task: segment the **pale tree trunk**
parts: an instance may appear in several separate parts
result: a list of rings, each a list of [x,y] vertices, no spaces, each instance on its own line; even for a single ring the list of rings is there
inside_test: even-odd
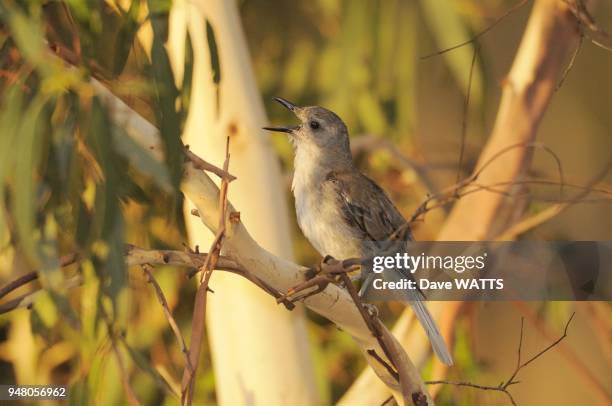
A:
[[[520,144],[524,146],[534,141],[543,115],[565,69],[565,63],[578,44],[579,34],[577,23],[564,0],[536,0],[530,18],[509,74],[503,83],[503,93],[495,123],[490,137],[478,160],[477,170],[489,161],[494,160],[478,177],[478,185],[502,185],[494,188],[511,194],[516,188],[511,185],[522,177],[531,163],[532,150],[526,147],[510,149],[505,153],[496,157],[501,151]],[[483,190],[463,197],[455,204],[438,237],[439,241],[475,241],[493,237],[508,225],[509,218],[499,216],[509,199],[502,193],[495,193]],[[422,366],[430,354],[430,346],[425,335],[416,329],[412,313],[409,308],[400,318],[393,332],[403,344],[416,365]],[[382,402],[388,395],[388,390],[377,382],[376,376],[368,369],[364,372],[341,400],[340,405],[367,405]],[[453,319],[447,316],[456,314],[461,302],[435,302],[428,305],[434,318],[439,321],[443,336],[449,337]],[[434,379],[439,379],[447,369],[435,360],[434,369]]]
[[[255,79],[235,2],[223,0],[175,1],[171,15],[168,49],[177,77],[182,78],[186,25],[191,37],[194,54],[193,84],[189,112],[183,141],[197,154],[210,162],[221,166],[225,152],[226,137],[230,137],[230,172],[238,178],[229,186],[229,198],[241,214],[241,218],[256,240],[268,250],[285,259],[293,259],[288,213],[277,158],[261,128],[267,121]],[[222,405],[278,405],[295,404],[312,405],[318,402],[302,306],[289,313],[278,306],[270,296],[244,279],[230,274],[220,272],[213,275],[210,285],[216,294],[208,294],[207,315],[207,330],[214,367],[218,403]],[[198,219],[189,214],[192,205],[188,205],[185,210],[190,241],[206,250],[213,236]],[[214,84],[206,28],[206,20],[211,24],[217,40],[221,72],[219,88]]]

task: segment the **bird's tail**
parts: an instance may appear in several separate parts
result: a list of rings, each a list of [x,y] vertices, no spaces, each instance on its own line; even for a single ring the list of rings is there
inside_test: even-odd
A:
[[[420,291],[413,289],[407,289],[395,292],[391,299],[409,302],[417,318],[423,327],[431,343],[433,349],[438,358],[445,364],[449,366],[453,364],[453,360],[444,340],[439,331],[436,323],[423,301],[423,297]],[[371,273],[366,276],[358,294],[366,300],[380,300],[380,297],[376,296],[376,292],[372,287],[374,278],[381,277],[389,281],[398,281],[401,276],[401,273],[391,272],[385,272],[382,274],[377,274]]]
[[[436,323],[424,303],[419,296],[420,292],[413,290],[408,290],[409,302],[417,318],[425,330],[430,341],[433,349],[438,358],[445,364],[449,366],[453,364],[453,360],[444,340],[439,331]]]

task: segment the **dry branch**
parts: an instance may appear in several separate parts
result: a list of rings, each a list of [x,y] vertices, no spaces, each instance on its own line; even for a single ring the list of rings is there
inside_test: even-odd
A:
[[[563,334],[550,344],[525,361],[522,360],[522,352],[524,333],[524,318],[521,318],[521,323],[519,341],[517,349],[517,361],[516,366],[509,378],[505,380],[497,386],[485,385],[477,384],[469,382],[447,381],[445,380],[427,381],[426,384],[431,385],[436,385],[443,384],[457,386],[468,387],[488,391],[498,391],[504,393],[512,404],[516,406],[517,404],[511,393],[509,392],[508,388],[512,385],[520,383],[515,379],[521,370],[561,343],[567,336],[569,326],[574,317],[575,313],[573,313],[568,320],[564,328]]]
[[[225,159],[222,171],[201,159],[189,151],[185,151],[192,157],[190,159],[195,167],[203,171],[211,171],[218,174],[222,174],[222,181],[219,196],[219,225],[205,261],[200,269],[202,273],[199,286],[196,293],[192,322],[191,346],[187,355],[189,362],[185,367],[182,380],[181,403],[191,405],[193,397],[194,383],[201,349],[203,344],[207,294],[209,290],[210,278],[219,258],[226,227],[227,199],[227,193],[229,182],[235,178],[223,174],[228,174],[229,160],[229,138],[227,138]]]
[[[561,343],[558,348],[559,354],[577,371],[577,377],[583,381],[590,390],[590,392],[600,405],[608,405],[612,403],[612,395],[607,388],[605,384],[598,375],[592,372],[589,364],[585,361],[581,355],[577,354],[575,350],[566,343]],[[554,334],[540,318],[533,309],[523,302],[513,302],[514,306],[521,312],[526,319],[542,336],[548,340],[553,340]]]

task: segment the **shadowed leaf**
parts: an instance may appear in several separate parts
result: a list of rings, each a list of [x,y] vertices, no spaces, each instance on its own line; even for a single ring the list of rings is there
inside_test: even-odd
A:
[[[218,48],[213,28],[209,21],[206,19],[206,34],[208,45],[210,55],[211,67],[213,71],[213,82],[217,85],[221,82],[221,72],[219,54]]]
[[[168,192],[172,191],[172,187],[169,174],[167,168],[162,164],[153,158],[149,152],[132,139],[119,127],[113,125],[112,137],[115,150],[126,159],[139,171],[150,178],[154,182],[164,190]]]

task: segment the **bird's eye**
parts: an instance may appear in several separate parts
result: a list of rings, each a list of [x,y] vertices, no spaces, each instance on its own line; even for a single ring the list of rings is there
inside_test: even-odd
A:
[[[320,126],[320,124],[316,121],[311,121],[309,124],[310,128],[314,130],[318,129]]]

